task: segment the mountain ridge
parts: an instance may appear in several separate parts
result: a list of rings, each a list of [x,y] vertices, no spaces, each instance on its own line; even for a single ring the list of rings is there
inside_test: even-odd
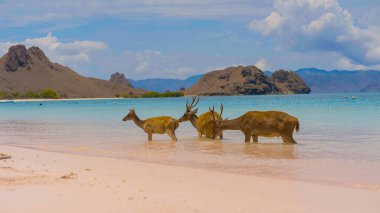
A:
[[[141,88],[145,89],[159,92],[172,91],[177,91],[181,90],[181,88],[185,89],[188,88],[194,84],[204,75],[202,74],[198,74],[200,75],[194,75],[189,77],[185,79],[163,78],[151,78],[139,80],[128,79],[135,88]]]
[[[329,71],[321,69],[313,68],[304,68],[296,70],[296,73],[302,77],[310,87],[314,93],[356,92],[379,92],[380,90],[375,85],[380,83],[380,71],[372,70],[333,70]]]

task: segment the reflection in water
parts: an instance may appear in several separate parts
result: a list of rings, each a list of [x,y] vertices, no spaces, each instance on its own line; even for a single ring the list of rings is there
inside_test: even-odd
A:
[[[295,146],[291,145],[283,144],[244,144],[243,152],[248,156],[253,156],[257,158],[261,158],[280,159],[293,159],[297,158],[296,154],[295,153]]]

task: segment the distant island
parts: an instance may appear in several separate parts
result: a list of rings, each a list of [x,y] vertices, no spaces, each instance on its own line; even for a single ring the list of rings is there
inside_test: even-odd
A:
[[[279,94],[308,94],[311,90],[303,80],[303,79],[294,72],[281,70],[277,71],[270,77],[266,76],[263,71],[254,66],[238,66],[236,67],[230,67],[223,70],[218,70],[210,72],[204,75],[200,80],[187,90],[184,93],[188,95],[256,95]]]

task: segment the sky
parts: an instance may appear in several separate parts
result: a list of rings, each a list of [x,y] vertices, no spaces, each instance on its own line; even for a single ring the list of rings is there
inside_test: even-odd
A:
[[[312,67],[330,70],[380,70],[380,0],[138,0],[0,0],[0,53],[5,54],[11,45],[22,43],[28,47],[39,46],[51,60],[69,67],[83,75],[107,79],[115,72],[124,73],[127,78],[137,79],[156,78],[181,78],[238,65],[255,65],[261,69],[273,71],[280,69],[293,70],[306,67]]]

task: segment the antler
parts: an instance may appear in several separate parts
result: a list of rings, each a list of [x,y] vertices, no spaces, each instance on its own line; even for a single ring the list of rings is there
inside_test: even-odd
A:
[[[186,105],[186,109],[187,111],[191,111],[198,103],[199,101],[199,97],[195,96],[193,96],[190,105],[189,103],[189,99],[187,100]]]
[[[215,123],[216,124],[215,114],[214,116],[215,110],[213,105],[212,110],[210,107],[209,110],[211,112],[214,124]]]
[[[224,107],[222,103],[221,102],[220,109],[220,114],[218,115],[218,119],[215,119],[215,108],[213,105],[212,110],[210,107],[209,110],[212,114],[213,122],[216,124],[217,121],[221,121],[222,120],[222,116]]]
[[[221,102],[220,109],[220,113],[218,117],[218,120],[222,120],[222,115],[224,107],[222,103]]]

